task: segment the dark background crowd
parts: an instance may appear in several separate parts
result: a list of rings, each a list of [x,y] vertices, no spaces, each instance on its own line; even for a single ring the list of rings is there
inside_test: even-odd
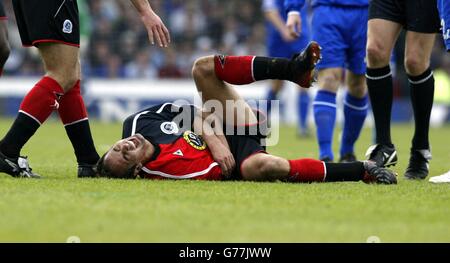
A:
[[[190,78],[191,65],[197,57],[218,53],[238,55],[248,54],[253,55],[265,55],[265,23],[260,0],[151,0],[152,7],[160,16],[171,32],[172,42],[169,48],[163,49],[149,45],[146,31],[130,1],[122,0],[78,0],[81,23],[81,56],[84,78],[145,78],[149,79],[164,78]],[[42,76],[43,70],[36,49],[28,49],[22,48],[10,0],[5,0],[4,4],[9,18],[9,30],[12,52],[5,69],[5,76]],[[402,64],[404,47],[399,44],[396,48],[396,55],[393,62],[396,66],[395,93],[396,97],[409,96],[406,77]],[[432,60],[433,67],[443,69],[450,77],[450,57],[445,55],[441,38],[438,38]]]

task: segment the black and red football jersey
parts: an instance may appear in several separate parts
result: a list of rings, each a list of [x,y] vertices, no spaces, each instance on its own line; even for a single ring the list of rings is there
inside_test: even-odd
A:
[[[138,133],[143,136],[155,146],[156,151],[151,161],[144,165],[139,175],[142,177],[152,179],[162,179],[166,178],[175,179],[199,179],[218,180],[222,179],[221,170],[217,162],[215,162],[210,151],[202,138],[193,132],[193,123],[197,108],[192,105],[177,106],[171,103],[164,104],[155,106],[137,113],[127,118],[124,123],[122,137],[126,138]]]

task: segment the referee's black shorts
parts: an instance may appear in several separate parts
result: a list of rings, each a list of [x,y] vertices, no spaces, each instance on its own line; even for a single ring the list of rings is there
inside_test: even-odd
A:
[[[69,45],[79,47],[80,40],[79,21],[78,8],[76,0],[12,0],[18,27],[23,46],[35,46],[40,43],[60,43]]]
[[[401,24],[406,30],[421,33],[438,33],[440,29],[440,25],[439,14],[437,8],[437,0],[371,0],[369,3],[369,19],[383,19],[395,22]]]
[[[3,5],[3,1],[2,3],[3,0],[0,0],[0,20],[6,20],[7,18]]]

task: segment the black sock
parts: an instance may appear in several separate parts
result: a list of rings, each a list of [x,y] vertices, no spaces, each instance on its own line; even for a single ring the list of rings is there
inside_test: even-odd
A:
[[[257,81],[259,80],[272,79],[289,80],[291,77],[291,60],[283,58],[258,57],[255,57],[253,64],[253,75],[255,80]]]
[[[390,130],[391,114],[393,98],[393,91],[392,74],[389,65],[385,67],[376,69],[372,68],[367,68],[366,73],[366,79],[372,108],[375,122],[376,134],[376,143],[381,144],[392,146]]]
[[[87,165],[95,164],[99,160],[99,156],[95,148],[91,133],[89,124],[88,120],[86,120],[73,124],[64,126],[74,149],[78,164],[89,164]]]
[[[351,163],[325,163],[326,169],[326,175],[325,182],[351,181],[359,181],[363,179],[365,172],[364,166],[362,162],[355,162]]]
[[[7,134],[5,136],[0,142],[0,151],[6,156],[11,158],[15,158],[19,157],[21,149],[26,143],[34,134],[40,125],[36,120],[23,113],[19,112],[19,113]]]
[[[425,72],[418,76],[414,76],[408,75],[412,106],[413,107],[415,123],[415,131],[414,136],[412,142],[412,149],[430,149],[428,136],[429,130],[430,117],[433,104],[434,94],[434,81],[433,72],[428,68]]]

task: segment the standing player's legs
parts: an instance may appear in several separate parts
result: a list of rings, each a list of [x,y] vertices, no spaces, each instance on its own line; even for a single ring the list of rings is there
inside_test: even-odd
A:
[[[18,158],[21,149],[39,127],[50,115],[53,110],[58,110],[75,151],[79,165],[78,176],[86,175],[93,176],[94,172],[93,167],[99,157],[95,149],[90,131],[85,107],[79,91],[80,68],[79,59],[79,26],[78,9],[76,1],[63,1],[56,6],[52,1],[45,2],[18,0],[14,0],[13,3],[16,19],[22,42],[24,46],[36,46],[39,50],[45,68],[46,74],[30,91],[25,97],[20,106],[19,114],[8,132],[0,142],[0,170],[14,176],[20,176],[24,171],[29,171],[28,167],[19,169],[20,163]]]
[[[433,103],[434,91],[434,80],[433,73],[430,67],[430,58],[436,36],[439,32],[440,26],[439,16],[436,0],[419,0],[410,5],[406,5],[407,19],[407,28],[405,50],[405,68],[408,75],[411,98],[413,108],[415,123],[415,132],[412,141],[411,153],[408,166],[406,170],[405,177],[409,179],[423,179],[428,176],[428,163],[431,158],[430,144],[428,135],[430,118]]]
[[[368,158],[374,161],[381,166],[396,164],[397,160],[396,152],[391,140],[390,127],[393,98],[393,90],[392,73],[389,64],[392,50],[401,30],[401,24],[383,19],[374,18],[369,20],[368,25],[367,48],[367,61],[366,80],[370,99],[374,117],[376,133],[376,146],[369,148],[368,154]],[[371,1],[371,6],[374,2],[375,1]]]
[[[95,149],[90,131],[85,108],[79,92],[80,67],[78,58],[79,48],[67,45],[54,43],[37,44],[45,68],[46,74],[25,97],[21,104],[18,116],[8,132],[2,140],[0,144],[0,152],[10,159],[14,160],[20,155],[20,151],[25,144],[45,120],[49,117],[53,110],[58,110],[63,121],[66,126],[65,128],[74,147],[79,165],[88,164],[94,165],[98,159],[98,155]]]
[[[438,8],[441,20],[443,38],[446,46],[447,52],[450,52],[450,2],[448,1],[443,0],[439,0],[437,1],[438,5]],[[435,183],[450,183],[450,171],[447,172],[439,176],[434,176],[429,179],[430,182]]]
[[[8,40],[7,23],[6,17],[2,17],[2,14],[0,14],[0,77],[2,74],[3,68],[5,64],[10,52],[10,48]]]
[[[74,149],[78,165],[78,177],[94,176],[93,168],[99,158],[96,150],[94,144],[90,129],[87,112],[85,106],[80,90],[81,69],[79,58],[79,48],[67,45],[52,43],[50,44],[40,44],[38,47],[44,62],[47,76],[57,81],[64,90],[64,94],[59,101],[58,113],[64,125],[67,134]],[[60,54],[67,54],[66,58]]]
[[[303,137],[307,137],[310,135],[308,129],[308,116],[311,99],[309,94],[308,89],[303,88],[299,87],[298,96],[297,110],[298,122],[298,130],[297,132],[299,136]]]
[[[336,117],[336,95],[341,82],[342,74],[342,68],[326,68],[319,70],[318,76],[318,85],[319,89],[313,102],[314,118],[316,126],[317,136],[319,148],[319,159],[320,159],[326,162],[331,162],[334,160],[334,156],[332,148],[333,135]],[[326,61],[325,52],[323,61]],[[327,47],[322,49],[326,52]]]
[[[354,145],[358,139],[368,112],[368,98],[364,75],[356,74],[349,70],[346,71],[346,85],[348,89],[347,93],[344,99],[344,121],[340,151],[340,162],[352,162],[357,160],[354,149]]]
[[[347,67],[351,70],[346,73],[347,79],[348,92],[344,102],[344,114],[345,118],[340,155],[340,162],[347,162],[355,161],[354,144],[359,135],[367,113],[367,101],[363,73],[365,69],[364,59],[365,55],[365,47],[367,10],[363,8],[323,7],[316,8],[313,21],[315,30],[314,37],[324,46],[323,53],[324,58],[318,66],[320,70],[318,80],[319,90],[314,101],[314,115],[317,128],[320,160],[331,161],[335,160],[332,148],[332,144],[336,115],[336,94],[341,83],[342,73],[342,68]],[[323,19],[329,12],[334,14],[332,19]]]
[[[429,125],[434,96],[434,80],[433,73],[430,67],[430,58],[435,39],[435,34],[430,34],[407,31],[406,37],[405,60],[405,68],[408,75],[411,99],[414,114],[415,126],[415,130],[412,142],[410,161],[405,174],[406,178],[413,179],[423,179],[428,176],[428,162],[431,158],[429,138]]]
[[[316,127],[319,150],[319,158],[327,162],[332,162],[334,159],[334,154],[332,148],[333,136],[336,118],[336,95],[342,82],[343,70],[346,66],[348,59],[348,50],[354,45],[348,39],[346,32],[352,29],[352,36],[359,32],[353,32],[354,9],[350,8],[346,8],[337,6],[319,6],[314,9],[312,23],[313,35],[313,39],[319,42],[322,47],[323,58],[317,66],[319,71],[318,78],[318,91],[313,103],[314,117]]]
[[[346,66],[348,70],[346,72],[346,82],[347,92],[343,102],[344,106],[344,120],[340,151],[340,162],[351,162],[356,161],[354,146],[361,132],[368,110],[368,101],[367,88],[365,82],[366,63],[365,65],[366,50],[368,9],[365,6],[360,8],[349,8],[347,21],[351,21],[351,28],[344,28],[342,31],[348,47],[346,50]]]

